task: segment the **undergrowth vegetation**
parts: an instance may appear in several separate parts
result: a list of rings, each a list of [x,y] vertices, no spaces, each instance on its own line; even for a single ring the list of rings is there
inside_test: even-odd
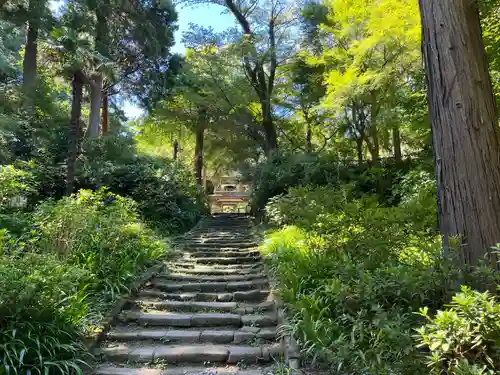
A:
[[[83,343],[86,339],[95,335],[95,329],[114,303],[143,271],[161,257],[168,256],[169,244],[165,237],[159,237],[152,228],[161,230],[162,235],[175,234],[192,227],[203,212],[205,204],[201,193],[192,176],[183,165],[136,155],[133,139],[111,135],[85,146],[104,156],[90,161],[82,157],[78,164],[77,182],[78,192],[70,196],[61,196],[64,181],[57,165],[40,163],[40,159],[0,166],[0,374],[82,374],[92,358]],[[98,149],[104,142],[111,142],[106,147]]]
[[[314,364],[326,365],[335,374],[492,374],[498,370],[500,327],[497,323],[499,316],[493,297],[467,292],[456,296],[450,312],[435,312],[446,308],[461,281],[477,289],[498,281],[497,276],[486,266],[467,271],[457,266],[458,249],[445,254],[437,230],[435,202],[435,184],[431,175],[423,169],[416,168],[405,174],[400,173],[395,183],[381,196],[373,192],[361,193],[359,181],[353,180],[348,184],[290,187],[287,193],[270,199],[266,207],[267,220],[277,228],[268,234],[261,249],[277,278],[281,295],[289,310],[291,318],[286,329],[296,336],[304,353]],[[426,323],[419,310],[428,314],[428,324],[417,334],[416,330]],[[469,307],[463,304],[468,297]],[[429,361],[431,369],[426,368]]]

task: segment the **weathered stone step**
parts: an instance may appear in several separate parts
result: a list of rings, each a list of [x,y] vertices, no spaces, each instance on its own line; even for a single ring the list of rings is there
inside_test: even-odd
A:
[[[116,362],[125,362],[132,361],[142,363],[151,362],[157,360],[165,360],[171,363],[186,363],[225,362],[231,364],[235,364],[242,361],[248,364],[253,364],[263,362],[268,362],[280,356],[283,352],[281,345],[247,346],[223,345],[160,345],[146,346],[121,344],[111,347],[105,347],[100,349],[98,353],[102,355],[109,360]]]
[[[262,279],[267,276],[261,272],[259,273],[236,274],[208,275],[195,275],[183,273],[170,273],[160,274],[156,277],[163,279],[172,281],[173,280],[177,281],[190,282],[199,282],[206,281],[204,282],[217,281],[247,281],[257,279]]]
[[[174,329],[170,330],[164,329],[149,329],[133,327],[119,327],[110,331],[107,335],[107,339],[113,341],[125,342],[130,341],[157,341],[163,344],[195,344],[200,343],[223,344],[233,344],[238,345],[252,343],[264,344],[272,340],[276,340],[276,327],[265,328],[253,327],[247,326],[237,330],[225,329],[206,329],[188,330]]]
[[[184,254],[194,258],[201,257],[245,257],[252,256],[256,257],[260,257],[260,252],[257,250],[228,250],[215,249],[211,250],[193,250]]]
[[[229,302],[233,301],[240,302],[260,302],[264,300],[269,296],[270,292],[269,290],[261,290],[238,291],[231,293],[215,293],[197,292],[175,293],[169,293],[154,289],[144,289],[138,292],[139,296],[158,298],[180,301],[212,301]]]
[[[245,242],[245,243],[249,242],[254,243],[256,242],[255,237],[251,236],[239,235],[233,235],[229,236],[195,236],[190,238],[186,238],[185,241],[196,243],[203,243],[207,244],[218,243],[216,244],[223,243],[238,243]]]
[[[201,264],[212,264],[233,265],[237,265],[241,263],[246,263],[244,264],[253,263],[257,263],[258,265],[262,257],[258,256],[247,256],[243,257],[205,257],[191,258],[194,262]]]
[[[146,313],[142,312],[126,310],[121,312],[117,319],[123,323],[136,322],[141,325],[148,326],[181,327],[211,327],[232,326],[239,327],[243,326],[266,327],[277,325],[277,318],[274,312],[262,314],[246,314],[242,315],[233,313],[169,313],[158,311]]]
[[[148,368],[140,368],[118,367],[108,363],[100,366],[94,373],[96,375],[172,375],[223,375],[268,375],[273,373],[273,369],[267,367],[247,369],[242,369],[237,366],[211,367],[204,367],[187,366],[178,367],[168,365],[168,372],[162,369]]]
[[[155,278],[148,283],[154,288],[167,292],[223,292],[227,291],[229,292],[256,289],[266,287],[269,285],[268,279],[256,279],[248,281],[215,282],[168,282],[161,279]]]
[[[201,269],[214,271],[219,270],[227,271],[231,273],[236,271],[243,272],[250,272],[258,270],[262,270],[263,264],[260,262],[252,264],[240,264],[236,265],[226,264],[201,264],[191,261],[182,260],[170,263],[167,267],[170,269],[173,267],[175,268],[196,269],[201,270]]]
[[[225,249],[229,250],[234,249],[243,249],[254,248],[258,246],[258,243],[254,242],[235,242],[230,244],[212,243],[208,244],[206,243],[185,243],[181,246],[185,248],[202,249]]]
[[[262,267],[255,267],[247,268],[243,267],[233,268],[224,268],[200,265],[194,266],[190,262],[189,267],[181,265],[180,266],[174,265],[169,266],[169,270],[174,273],[178,273],[194,275],[207,275],[212,276],[216,275],[223,276],[225,275],[234,276],[257,275],[262,273],[263,270]]]
[[[120,312],[119,319],[122,323],[136,322],[141,325],[148,326],[181,327],[203,327],[232,326],[239,327],[243,325],[242,320],[242,315],[229,313],[167,313],[159,311],[151,313],[146,313],[128,310]]]
[[[251,304],[239,303],[235,302],[185,301],[165,300],[161,301],[148,299],[137,299],[129,302],[129,305],[133,306],[137,306],[145,308],[150,308],[162,311],[171,311],[196,312],[201,311],[230,312],[238,314],[251,314],[257,312],[266,311],[271,309],[275,306],[273,301],[266,301],[259,303]]]

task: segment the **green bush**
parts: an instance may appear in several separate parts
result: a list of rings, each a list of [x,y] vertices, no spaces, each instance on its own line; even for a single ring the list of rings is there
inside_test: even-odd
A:
[[[413,198],[401,202],[399,206],[389,207],[381,205],[375,197],[356,198],[357,194],[351,187],[310,187],[292,188],[287,195],[275,198],[266,207],[271,223],[291,225],[268,236],[262,250],[277,278],[280,292],[292,315],[288,329],[297,337],[305,353],[325,363],[339,373],[406,374],[426,374],[419,351],[414,347],[413,330],[422,324],[421,317],[414,314],[422,305],[436,310],[443,300],[451,299],[458,270],[448,266],[448,260],[443,257],[440,238],[421,223],[422,218],[435,227],[435,211],[426,205],[428,198],[434,191],[424,184]]]
[[[253,212],[260,212],[271,198],[288,192],[291,187],[312,186],[339,186],[345,184],[351,185],[351,192],[358,198],[368,194],[376,196],[381,203],[393,205],[398,203],[402,196],[393,190],[409,171],[418,167],[425,171],[430,169],[428,163],[408,160],[403,162],[397,163],[390,159],[381,161],[379,165],[375,168],[366,163],[361,165],[356,163],[343,161],[328,155],[304,154],[277,154],[271,158],[258,165],[253,177],[251,201]],[[430,172],[421,172],[428,176]]]
[[[203,192],[197,185],[192,172],[182,164],[165,159],[159,159],[137,153],[135,140],[130,136],[126,135],[110,135],[87,141],[84,146],[84,153],[80,160],[77,181],[79,187],[91,189],[106,186],[114,193],[134,199],[138,204],[138,209],[146,220],[166,231],[173,233],[190,229],[205,211],[207,206]]]
[[[140,220],[135,202],[130,199],[113,194],[104,189],[94,192],[82,190],[78,194],[55,201],[47,201],[36,209],[31,220],[32,227],[17,238],[4,230],[0,232],[1,251],[0,264],[0,374],[28,373],[65,374],[79,374],[83,372],[85,350],[82,344],[82,337],[91,334],[95,325],[117,297],[127,290],[129,284],[153,261],[165,253],[167,247]]]
[[[492,375],[500,373],[500,304],[488,292],[480,293],[463,285],[461,293],[456,294],[446,310],[438,311],[433,317],[429,316],[428,308],[421,309],[420,314],[429,322],[418,330],[418,335],[419,346],[429,350],[428,361],[429,365],[435,374],[468,375]]]
[[[7,165],[1,166],[0,164],[0,214],[2,213],[11,212],[23,207],[23,200],[27,201],[30,195],[34,192],[36,188],[33,176],[27,171],[17,168],[13,165]]]

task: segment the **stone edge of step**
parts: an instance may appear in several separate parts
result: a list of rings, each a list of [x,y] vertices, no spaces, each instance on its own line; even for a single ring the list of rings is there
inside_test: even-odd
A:
[[[166,375],[168,372],[168,375],[199,375],[204,374],[208,375],[212,374],[223,375],[265,375],[273,372],[267,368],[249,369],[242,369],[237,366],[213,367],[184,366],[182,367],[170,367],[166,370],[150,368],[136,368],[116,367],[110,364],[99,366],[94,373],[96,375]]]

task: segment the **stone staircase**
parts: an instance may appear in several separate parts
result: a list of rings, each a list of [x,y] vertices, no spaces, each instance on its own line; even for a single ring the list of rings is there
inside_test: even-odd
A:
[[[180,255],[152,279],[127,303],[111,328],[98,351],[101,362],[94,373],[98,375],[201,375],[254,375],[270,373],[270,366],[283,355],[283,348],[276,335],[278,314],[275,302],[271,298],[268,279],[264,272],[256,242],[250,231],[251,223],[247,217],[234,215],[218,215],[205,220],[195,229],[184,236]]]

